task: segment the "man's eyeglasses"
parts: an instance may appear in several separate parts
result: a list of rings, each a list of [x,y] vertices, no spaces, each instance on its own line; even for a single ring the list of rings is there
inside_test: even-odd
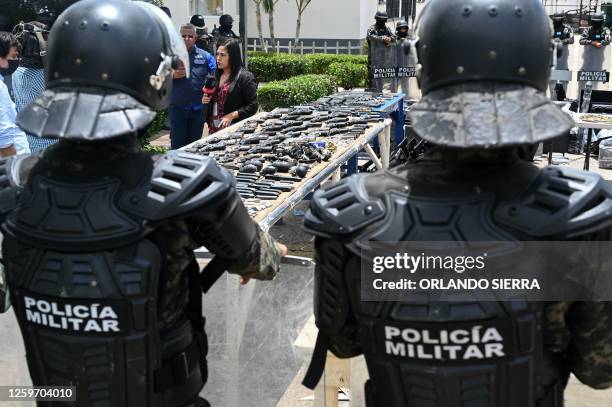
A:
[[[182,35],[183,40],[184,39],[186,38],[193,39],[194,37],[194,35]]]

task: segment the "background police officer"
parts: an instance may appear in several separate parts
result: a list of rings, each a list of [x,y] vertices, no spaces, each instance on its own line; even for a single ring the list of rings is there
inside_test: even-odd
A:
[[[196,27],[196,31],[197,37],[195,45],[199,48],[204,50],[212,55],[215,53],[214,48],[214,44],[213,37],[209,34],[205,25],[205,20],[202,15],[196,14],[191,17],[190,23]]]
[[[367,406],[424,406],[451,407],[473,405],[491,407],[562,406],[564,388],[570,372],[592,388],[612,386],[612,333],[609,327],[612,303],[574,302],[483,301],[471,292],[454,300],[434,299],[427,292],[416,295],[408,293],[395,300],[362,301],[362,261],[370,246],[381,241],[441,241],[450,248],[454,241],[610,240],[612,192],[598,175],[563,167],[540,169],[520,158],[522,147],[566,133],[573,122],[547,99],[545,92],[551,67],[551,27],[542,3],[531,0],[469,0],[450,8],[448,0],[430,0],[421,17],[417,42],[423,98],[409,112],[415,132],[434,146],[421,158],[387,172],[356,175],[315,192],[304,226],[316,236],[315,315],[319,336],[306,384],[316,384],[327,349],[343,359],[364,353],[370,379],[366,385]],[[481,340],[473,332],[491,332],[499,352],[470,357],[456,357]]]
[[[604,14],[594,14],[590,16],[590,25],[586,28],[581,37],[580,44],[583,45],[592,45],[597,48],[601,48],[603,46],[610,45],[610,35],[608,29],[603,26],[604,18]]]
[[[604,70],[604,65],[606,61],[606,48],[610,43],[610,35],[608,29],[603,26],[604,18],[603,14],[594,14],[590,16],[590,25],[583,33],[580,40],[580,44],[585,46],[582,54],[583,62],[580,71],[600,71]],[[601,83],[591,83],[592,89],[607,89],[607,84]],[[579,84],[579,90],[585,89],[587,82],[581,81]]]
[[[232,30],[234,20],[232,16],[228,14],[220,15],[219,22],[219,27],[213,30],[212,34],[217,40],[217,44],[222,39],[226,38],[239,39],[239,36]]]
[[[374,69],[382,65],[386,65],[387,61],[394,59],[395,55],[391,46],[395,39],[393,34],[386,24],[388,17],[386,12],[382,11],[378,11],[375,15],[375,24],[370,27],[367,32],[368,54],[369,87],[378,91],[382,92],[385,79],[375,78]]]
[[[414,62],[412,60],[410,52],[410,44],[408,36],[409,34],[409,28],[408,24],[405,20],[401,20],[396,23],[396,33],[395,33],[397,44],[396,43],[397,51],[397,65],[399,69],[398,75],[393,84],[392,89],[394,92],[401,90],[408,98],[409,94],[409,85],[410,77],[406,76],[405,72],[401,71],[401,68],[406,68],[410,66],[414,66]]]
[[[180,152],[154,155],[141,151],[139,140],[159,110],[168,106],[172,85],[172,70],[190,63],[186,47],[164,12],[149,3],[118,0],[81,0],[66,10],[58,19],[50,37],[47,91],[18,115],[18,124],[36,136],[54,137],[61,140],[39,155],[21,156],[1,161],[0,218],[4,238],[2,253],[13,306],[23,336],[30,373],[34,386],[75,385],[76,406],[207,406],[198,395],[207,379],[206,359],[207,343],[202,315],[200,279],[209,282],[208,274],[201,276],[192,250],[204,244],[215,254],[216,271],[224,269],[242,276],[242,284],[250,278],[272,279],[279,268],[281,247],[252,221],[235,190],[231,175],[209,158]]]
[[[556,70],[569,70],[569,45],[574,44],[574,32],[570,25],[566,24],[566,20],[565,13],[561,12],[552,15],[551,18],[553,22],[553,39],[560,41],[562,48],[562,52],[557,61]],[[569,81],[550,81],[549,86],[550,93],[553,98],[561,101],[566,99],[566,92]]]

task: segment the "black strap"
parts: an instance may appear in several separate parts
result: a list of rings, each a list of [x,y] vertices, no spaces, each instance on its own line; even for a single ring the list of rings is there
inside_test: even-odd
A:
[[[200,275],[200,284],[203,292],[207,293],[210,289],[227,269],[229,262],[225,259],[220,258],[219,256],[215,256],[207,265],[204,269]]]
[[[305,376],[302,382],[304,386],[312,390],[314,390],[320,380],[325,368],[328,346],[328,335],[319,331],[317,337],[315,346],[309,366]]]
[[[182,384],[186,382],[194,368],[199,365],[203,355],[201,342],[196,334],[193,341],[184,351],[169,359],[162,362],[162,367],[154,372],[154,379],[155,391],[159,393],[171,388]]]

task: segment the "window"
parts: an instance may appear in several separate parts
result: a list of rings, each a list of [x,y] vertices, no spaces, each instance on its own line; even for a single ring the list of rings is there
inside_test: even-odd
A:
[[[216,15],[223,15],[223,0],[191,0],[190,5],[191,15],[198,14],[207,16]]]
[[[404,18],[406,19],[410,18],[415,19],[416,11],[416,0],[387,0],[386,5],[386,10],[389,18]]]

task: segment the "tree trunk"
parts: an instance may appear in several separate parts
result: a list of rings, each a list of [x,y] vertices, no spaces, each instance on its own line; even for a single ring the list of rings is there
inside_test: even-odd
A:
[[[300,34],[301,26],[301,13],[298,13],[298,16],[296,24],[295,44],[296,48],[298,46]]]
[[[269,14],[269,20],[268,18],[269,25],[270,37],[273,43],[274,43],[275,38],[274,29],[274,10],[270,10],[272,11]]]
[[[267,51],[263,38],[262,28],[261,13],[261,1],[263,0],[253,0],[256,6],[256,26],[258,31],[259,37],[260,42],[263,49],[267,52]]]

